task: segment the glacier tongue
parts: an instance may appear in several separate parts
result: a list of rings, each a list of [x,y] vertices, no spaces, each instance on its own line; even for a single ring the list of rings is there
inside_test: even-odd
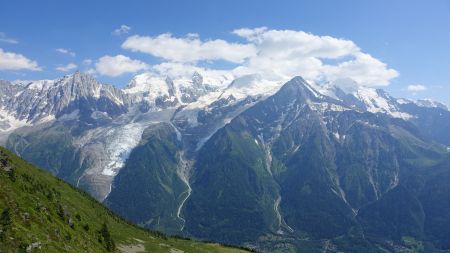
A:
[[[103,201],[109,194],[111,190],[114,178],[123,167],[131,152],[139,143],[142,137],[143,132],[149,124],[133,122],[124,125],[116,126],[102,127],[94,129],[88,131],[74,142],[80,151],[81,155],[81,163],[87,168],[80,176],[77,181],[77,186],[82,187],[84,186],[90,188],[89,192],[98,200]]]
[[[109,155],[106,157],[109,161],[105,168],[103,169],[102,174],[108,176],[115,176],[118,172],[125,164],[126,159],[128,158],[130,154],[132,149],[136,147],[139,143],[141,139],[144,130],[146,126],[141,123],[131,123],[124,126],[117,128],[108,130],[108,131],[105,137],[110,141],[105,144],[106,153]]]

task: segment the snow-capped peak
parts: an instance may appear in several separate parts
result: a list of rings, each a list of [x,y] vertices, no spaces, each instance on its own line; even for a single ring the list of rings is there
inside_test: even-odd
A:
[[[408,114],[400,111],[397,101],[382,90],[360,85],[355,81],[349,78],[339,79],[333,82],[318,86],[317,90],[324,95],[337,99],[351,107],[374,113],[385,113],[390,115],[393,117],[402,118],[406,119],[412,117]]]
[[[245,75],[237,78],[231,82],[229,86],[225,89],[220,97],[225,98],[232,96],[237,99],[242,99],[252,95],[254,97],[259,96],[268,96],[273,94],[280,89],[283,83],[275,81],[265,80],[261,75],[257,74],[250,75]]]
[[[76,105],[72,102],[79,101],[97,101],[100,97],[107,98],[119,106],[123,106],[127,99],[121,90],[109,85],[104,85],[96,81],[92,76],[78,72],[73,73],[75,74],[65,76],[61,78],[53,80],[17,81],[13,84],[10,84],[8,89],[4,88],[4,90],[0,96],[0,107],[3,111],[3,115],[9,114],[9,118],[13,119],[17,122],[25,122],[30,124],[46,122],[53,119],[64,110],[69,107],[73,108]],[[12,124],[16,126],[21,124]],[[13,122],[13,120],[8,121]]]
[[[173,80],[168,77],[157,76],[151,73],[143,73],[138,75],[137,75],[131,80],[127,86],[123,91],[128,94],[133,94],[137,96],[139,100],[144,100],[152,104],[156,103],[156,99],[168,99],[175,100],[175,88]]]
[[[42,90],[47,90],[52,87],[55,83],[55,80],[36,80],[38,81],[33,81],[28,83],[26,86],[27,89]]]
[[[203,79],[202,75],[201,75],[196,71],[195,71],[192,76],[192,80],[193,84],[198,86],[203,84]]]
[[[415,104],[422,107],[439,108],[446,110],[450,110],[450,107],[447,105],[440,102],[434,101],[436,100],[428,99],[420,99],[416,101],[415,100]]]
[[[397,98],[397,103],[402,105],[405,104],[415,103],[411,100],[403,98],[399,98],[398,100]]]
[[[432,99],[425,98],[425,99],[412,100],[403,98],[400,98],[396,100],[398,104],[404,105],[405,104],[414,104],[420,107],[436,108],[440,108],[445,110],[449,110],[450,112],[450,106],[447,105],[443,103],[436,101]]]

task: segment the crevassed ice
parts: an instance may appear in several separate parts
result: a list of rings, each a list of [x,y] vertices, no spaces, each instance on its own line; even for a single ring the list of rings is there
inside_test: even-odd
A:
[[[142,137],[143,132],[146,126],[140,123],[133,123],[125,125],[119,128],[109,130],[107,134],[107,139],[110,140],[105,146],[106,152],[108,155],[107,159],[109,160],[106,167],[102,172],[103,175],[110,176],[115,176],[118,172],[125,164],[125,162],[128,158],[133,148],[138,145]]]

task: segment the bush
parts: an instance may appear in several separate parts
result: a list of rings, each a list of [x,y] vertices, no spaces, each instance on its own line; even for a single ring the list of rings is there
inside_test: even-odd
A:
[[[6,228],[10,226],[12,224],[12,220],[10,212],[10,208],[5,208],[2,212],[2,213],[0,217],[0,225],[3,227],[1,228]]]
[[[5,208],[2,212],[0,216],[0,240],[3,240],[5,236],[5,234],[8,230],[12,223],[12,220],[9,208]]]
[[[107,225],[106,223],[103,223],[102,227],[99,232],[100,236],[99,241],[104,243],[105,247],[106,247],[107,251],[111,252],[115,251],[115,244],[112,238]]]

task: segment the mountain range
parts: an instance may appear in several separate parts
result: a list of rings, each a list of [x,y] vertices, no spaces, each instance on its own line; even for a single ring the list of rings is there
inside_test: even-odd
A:
[[[78,72],[55,80],[0,82],[0,143],[26,160],[35,164],[88,193],[121,216],[138,225],[168,233],[245,246],[265,252],[450,252],[450,210],[450,110],[447,105],[429,100],[414,101],[394,98],[383,90],[362,86],[349,79],[341,79],[331,83],[315,84],[296,76],[285,83],[270,81],[258,75],[248,75],[233,80],[227,77],[211,78],[196,72],[189,78],[161,77],[146,73],[136,76],[122,89],[100,83],[88,75]]]

